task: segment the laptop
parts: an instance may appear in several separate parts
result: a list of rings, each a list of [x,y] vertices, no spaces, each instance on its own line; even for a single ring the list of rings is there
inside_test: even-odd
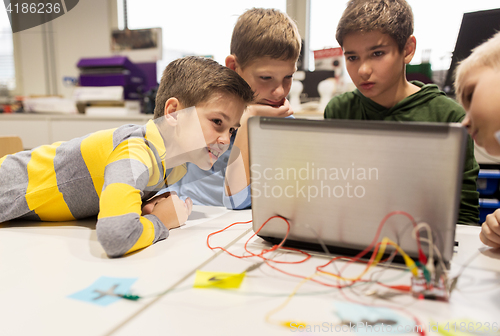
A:
[[[341,255],[355,255],[370,245],[383,218],[393,211],[404,211],[413,217],[417,223],[426,222],[431,228],[434,243],[441,253],[445,263],[449,262],[453,255],[455,231],[458,215],[467,135],[461,124],[343,120],[316,120],[254,117],[249,120],[249,147],[253,228],[255,232],[272,216],[285,217],[290,223],[290,231],[285,245],[306,249],[324,251],[325,246],[331,253]],[[418,258],[418,245],[412,235],[413,224],[405,215],[394,215],[388,219],[379,236],[378,241],[386,237],[397,243],[411,257]],[[282,219],[271,219],[259,232],[258,236],[275,244],[281,242],[286,235],[287,225]],[[424,253],[428,255],[428,244],[421,243]],[[420,230],[420,237],[427,237],[425,230]]]

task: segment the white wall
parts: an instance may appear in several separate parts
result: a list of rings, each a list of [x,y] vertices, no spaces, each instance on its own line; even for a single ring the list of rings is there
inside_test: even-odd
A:
[[[67,76],[78,77],[78,70],[76,66],[78,60],[84,57],[101,57],[110,56],[110,41],[111,29],[117,27],[116,0],[81,0],[73,9],[57,19],[37,27],[13,34],[15,52],[17,91],[16,93],[26,95],[40,95],[57,94],[68,97],[72,94],[72,88],[64,86],[63,78]]]

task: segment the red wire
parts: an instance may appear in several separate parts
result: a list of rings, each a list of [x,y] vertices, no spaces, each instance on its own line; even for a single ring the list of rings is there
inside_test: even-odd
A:
[[[268,266],[284,274],[303,279],[308,277],[287,272],[272,265],[269,262],[284,264],[297,264],[302,263],[311,258],[311,255],[301,250],[282,246],[288,237],[290,230],[290,224],[287,219],[280,216],[272,216],[261,225],[245,243],[244,248],[249,255],[238,256],[230,252],[226,249],[220,246],[212,247],[209,241],[211,236],[220,233],[237,224],[246,224],[253,221],[241,222],[236,222],[222,229],[209,234],[207,237],[207,245],[211,250],[220,249],[234,257],[242,259],[252,257],[258,257],[264,260]],[[283,219],[287,225],[287,230],[284,238],[278,245],[274,245],[269,249],[263,249],[258,255],[249,250],[247,246],[251,239],[260,232],[260,231],[270,220],[275,218]],[[381,242],[375,243],[377,241],[383,226],[390,217],[399,214],[404,215],[410,219],[414,227],[417,225],[412,216],[403,211],[393,211],[384,217],[377,230],[376,235],[369,246],[364,250],[354,257],[339,256],[333,258],[323,265],[316,267],[317,271],[328,274],[341,277],[341,274],[337,275],[323,270],[322,269],[338,259],[348,259],[350,260],[343,268],[340,273],[350,264],[356,261],[366,263],[369,269],[374,260]],[[302,260],[292,262],[288,261],[279,261],[270,259],[263,256],[267,253],[277,250],[278,248],[282,248],[299,252],[307,256]],[[359,281],[364,282],[368,282],[371,280],[358,279],[344,285],[336,285],[330,284],[311,278],[311,281],[330,287],[341,288],[350,286]],[[391,286],[376,282],[379,284],[388,288],[404,291],[410,291],[411,287],[401,285]],[[371,250],[375,244],[375,248],[368,262],[359,259]],[[419,259],[426,258],[422,251],[417,231],[417,242],[419,250]]]
[[[246,224],[252,221],[234,223],[218,231],[211,233],[207,236],[207,245],[211,250],[220,249],[224,251],[230,255],[238,258],[259,257],[263,259],[269,267],[286,275],[306,279],[307,277],[287,272],[274,266],[270,262],[289,264],[296,264],[304,262],[309,259],[311,255],[298,249],[283,247],[286,249],[300,252],[306,255],[305,259],[293,262],[282,261],[278,261],[267,258],[263,255],[282,247],[287,238],[290,231],[290,223],[284,218],[280,216],[273,216],[264,222],[259,228],[246,242],[244,246],[245,251],[251,255],[244,256],[238,256],[219,246],[212,247],[209,242],[211,236],[220,233],[237,224]],[[250,240],[273,218],[279,218],[283,220],[287,223],[287,231],[283,240],[278,244],[269,249],[263,249],[258,255],[248,250],[247,246]],[[377,241],[383,226],[390,217],[397,214],[401,214],[407,216],[416,228],[416,223],[412,216],[405,212],[401,211],[394,211],[385,216],[380,224],[375,237],[371,244],[363,251],[354,257],[334,257],[326,264],[316,268],[318,271],[338,259],[351,259],[344,267],[342,271],[352,262],[357,261],[367,263],[367,267],[371,266],[379,248],[382,242],[374,243]],[[359,279],[346,284],[340,284],[338,280],[336,285],[323,282],[311,277],[309,280],[328,287],[338,288],[345,299],[351,302],[367,306],[371,306],[366,304],[357,302],[348,298],[342,290],[342,288],[348,287],[357,282],[369,282],[371,280]],[[384,306],[376,306],[393,309],[397,309],[411,316],[415,322],[417,326],[422,326],[419,332],[422,336],[426,336],[425,328],[417,317],[409,312],[401,308]],[[379,285],[396,290],[404,291],[408,292],[411,291],[411,286],[397,285],[392,286],[377,282]],[[417,231],[417,242],[419,250],[419,261],[427,260],[421,248],[419,237]],[[375,244],[375,248],[368,262],[358,260],[367,253]],[[320,271],[324,273],[333,274],[325,271]]]
[[[344,298],[348,301],[353,303],[371,307],[371,306],[380,307],[398,310],[410,316],[415,321],[416,325],[421,327],[420,331],[417,326],[418,333],[423,336],[426,336],[425,327],[417,317],[403,308],[395,307],[380,305],[372,305],[360,302],[354,300],[349,298],[344,292],[342,287],[343,286],[339,287],[339,291]],[[393,289],[398,290],[409,292],[411,291],[411,286],[398,286],[400,285],[392,286],[386,285],[377,281],[377,284]],[[380,241],[376,246],[376,248],[373,254],[375,256],[377,248],[381,245]],[[361,279],[356,281],[369,282],[368,280]],[[339,283],[338,279],[336,283]]]
[[[369,247],[360,253],[356,256],[352,258],[348,256],[348,259],[352,259],[344,267],[338,276],[340,277],[342,272],[348,265],[361,257],[369,251],[374,244],[374,242],[378,240],[381,230],[387,219],[394,215],[398,214],[402,214],[409,217],[415,228],[416,224],[412,216],[405,212],[401,211],[394,211],[385,216],[380,224],[375,237]],[[379,305],[376,305],[376,307],[382,307],[399,310],[408,315],[415,321],[416,325],[421,327],[420,331],[417,326],[418,333],[423,336],[426,336],[425,327],[417,317],[411,313],[402,308]],[[392,289],[410,292],[411,290],[411,286],[401,286],[397,285],[393,286],[389,286],[379,282],[377,282],[378,284]],[[370,305],[350,299],[343,291],[341,286],[339,290],[342,296],[348,301],[366,306],[374,306]],[[373,261],[374,257],[375,257],[379,247],[383,243],[379,242],[375,245],[374,251],[368,263],[367,267],[369,267]],[[417,240],[419,251],[419,258],[422,258],[422,254],[426,260],[425,256],[422,252],[419,239],[418,232],[416,232],[417,236]],[[331,260],[326,264],[322,266],[318,266],[317,268],[324,267],[340,257],[336,257]],[[356,281],[368,281],[366,280],[360,279]],[[338,279],[336,283],[339,283]]]
[[[351,259],[344,267],[342,270],[343,272],[347,266],[352,263],[358,260],[370,251],[375,244],[379,237],[381,231],[383,227],[389,218],[395,215],[401,214],[407,217],[411,220],[414,227],[417,225],[413,217],[409,214],[403,211],[393,211],[386,215],[381,222],[377,230],[375,237],[367,248],[358,254],[354,257],[348,259]],[[423,264],[427,264],[427,259],[421,248],[418,232],[417,233],[417,243],[419,251],[419,259]],[[321,269],[327,266],[335,260],[341,258],[341,257],[334,258],[324,265],[321,265],[316,268],[318,271],[325,272]],[[373,261],[376,255],[377,247],[369,260],[369,265],[366,267],[369,267]]]
[[[270,262],[285,264],[295,264],[302,263],[306,261],[311,258],[311,255],[301,250],[293,248],[283,247],[285,249],[296,251],[306,255],[306,258],[302,260],[292,262],[286,261],[280,261],[274,260],[264,257],[264,254],[275,250],[283,245],[287,238],[290,230],[290,225],[288,221],[284,218],[280,216],[273,216],[263,223],[259,228],[247,241],[244,246],[246,252],[251,255],[245,256],[239,256],[234,254],[219,246],[216,247],[212,247],[209,242],[210,237],[216,234],[220,233],[233,226],[237,224],[245,224],[252,221],[244,222],[240,222],[234,223],[218,231],[212,233],[207,236],[207,245],[211,250],[220,249],[231,255],[237,258],[259,257],[264,260],[269,267],[282,273],[289,276],[297,277],[302,279],[306,279],[308,277],[287,272],[276,267],[271,264]],[[250,240],[273,218],[279,218],[283,220],[287,223],[287,232],[284,238],[279,245],[275,245],[270,249],[266,249],[262,250],[260,254],[256,254],[248,250],[247,246]],[[314,279],[309,280],[322,285],[330,287],[339,288],[337,285],[330,284]]]
[[[286,249],[299,252],[306,255],[305,259],[297,261],[292,262],[286,261],[278,261],[270,259],[264,257],[264,254],[274,251],[282,246],[286,240],[290,231],[290,223],[284,218],[280,216],[273,216],[264,222],[259,228],[246,242],[244,246],[245,251],[250,254],[248,255],[238,256],[230,252],[224,248],[219,246],[213,247],[209,244],[210,237],[216,234],[220,233],[233,226],[237,224],[246,224],[252,221],[242,222],[237,222],[230,225],[218,231],[211,233],[207,236],[207,245],[211,250],[220,249],[232,256],[240,259],[254,257],[260,257],[266,261],[271,261],[277,263],[292,264],[296,264],[304,262],[311,258],[311,255],[301,250],[287,247],[282,247]],[[287,224],[287,231],[285,236],[279,245],[275,245],[269,249],[263,249],[258,255],[250,251],[247,246],[250,241],[270,220],[275,218],[283,219]]]
[[[220,249],[232,256],[238,258],[246,258],[251,256],[238,256],[233,254],[227,250],[220,246],[212,247],[209,242],[211,236],[220,233],[233,226],[237,224],[247,224],[253,221],[251,219],[250,221],[244,222],[237,222],[233,223],[226,227],[220,230],[210,233],[207,237],[207,245],[211,250]]]
[[[280,216],[274,216],[265,221],[259,228],[246,242],[244,246],[245,251],[253,256],[257,256],[267,261],[272,261],[276,263],[295,264],[304,262],[312,257],[311,255],[301,250],[287,247],[282,248],[286,249],[299,252],[306,255],[306,258],[302,260],[294,262],[278,261],[270,259],[263,257],[263,254],[270,252],[282,247],[287,238],[289,234],[290,228],[290,224],[287,219]],[[287,225],[287,231],[285,236],[282,241],[278,245],[274,245],[272,248],[267,250],[265,249],[259,254],[257,255],[252,252],[248,250],[247,246],[251,239],[260,232],[260,231],[264,226],[268,222],[273,218],[277,218],[281,219],[285,221]]]
[[[414,315],[410,312],[402,308],[383,305],[378,305],[366,304],[362,302],[358,302],[354,300],[349,298],[343,291],[341,287],[339,290],[343,297],[348,301],[357,304],[369,307],[378,307],[387,308],[391,309],[398,310],[410,316],[415,321],[416,325],[421,327],[420,330],[417,326],[418,333],[423,336],[427,335],[426,334],[425,329],[425,325],[421,323],[421,321]]]
[[[276,267],[269,263],[270,261],[275,263],[290,264],[296,264],[304,262],[310,258],[311,258],[311,255],[301,250],[293,248],[283,247],[282,246],[287,237],[288,237],[290,226],[289,222],[284,218],[279,216],[273,216],[264,223],[261,226],[247,241],[244,246],[246,252],[250,254],[246,256],[239,256],[234,254],[230,252],[226,249],[222,247],[218,246],[215,247],[211,246],[209,240],[214,235],[222,232],[237,224],[246,224],[252,221],[242,222],[237,222],[230,225],[222,229],[209,234],[207,237],[207,245],[211,250],[220,249],[224,251],[230,255],[234,257],[242,259],[256,256],[264,260],[269,267],[282,273],[286,275],[303,279],[308,277],[287,272]],[[256,254],[248,250],[247,246],[250,240],[273,218],[279,218],[284,220],[287,224],[287,232],[284,239],[279,245],[275,245],[270,249],[266,249],[262,250],[260,254]],[[305,259],[293,262],[284,261],[280,261],[274,260],[264,257],[264,254],[273,251],[279,247],[290,250],[297,251],[306,255]],[[329,287],[337,288],[350,286],[356,282],[353,282],[342,286],[326,283],[317,279],[311,278],[310,281]]]

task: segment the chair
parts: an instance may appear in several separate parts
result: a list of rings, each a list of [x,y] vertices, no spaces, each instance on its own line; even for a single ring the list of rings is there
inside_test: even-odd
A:
[[[17,136],[0,136],[0,158],[6,155],[15,153],[24,150],[21,138]]]

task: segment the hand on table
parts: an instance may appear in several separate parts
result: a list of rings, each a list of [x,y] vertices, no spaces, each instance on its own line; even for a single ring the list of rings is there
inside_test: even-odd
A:
[[[485,244],[491,247],[500,248],[500,209],[498,209],[492,214],[487,215],[485,222],[482,225],[480,236],[480,240]]]
[[[175,192],[168,192],[153,198],[144,204],[142,208],[142,215],[151,214],[155,215],[164,224],[167,229],[171,229],[176,228],[185,223],[192,210],[193,202],[189,197],[184,201],[179,198]]]

